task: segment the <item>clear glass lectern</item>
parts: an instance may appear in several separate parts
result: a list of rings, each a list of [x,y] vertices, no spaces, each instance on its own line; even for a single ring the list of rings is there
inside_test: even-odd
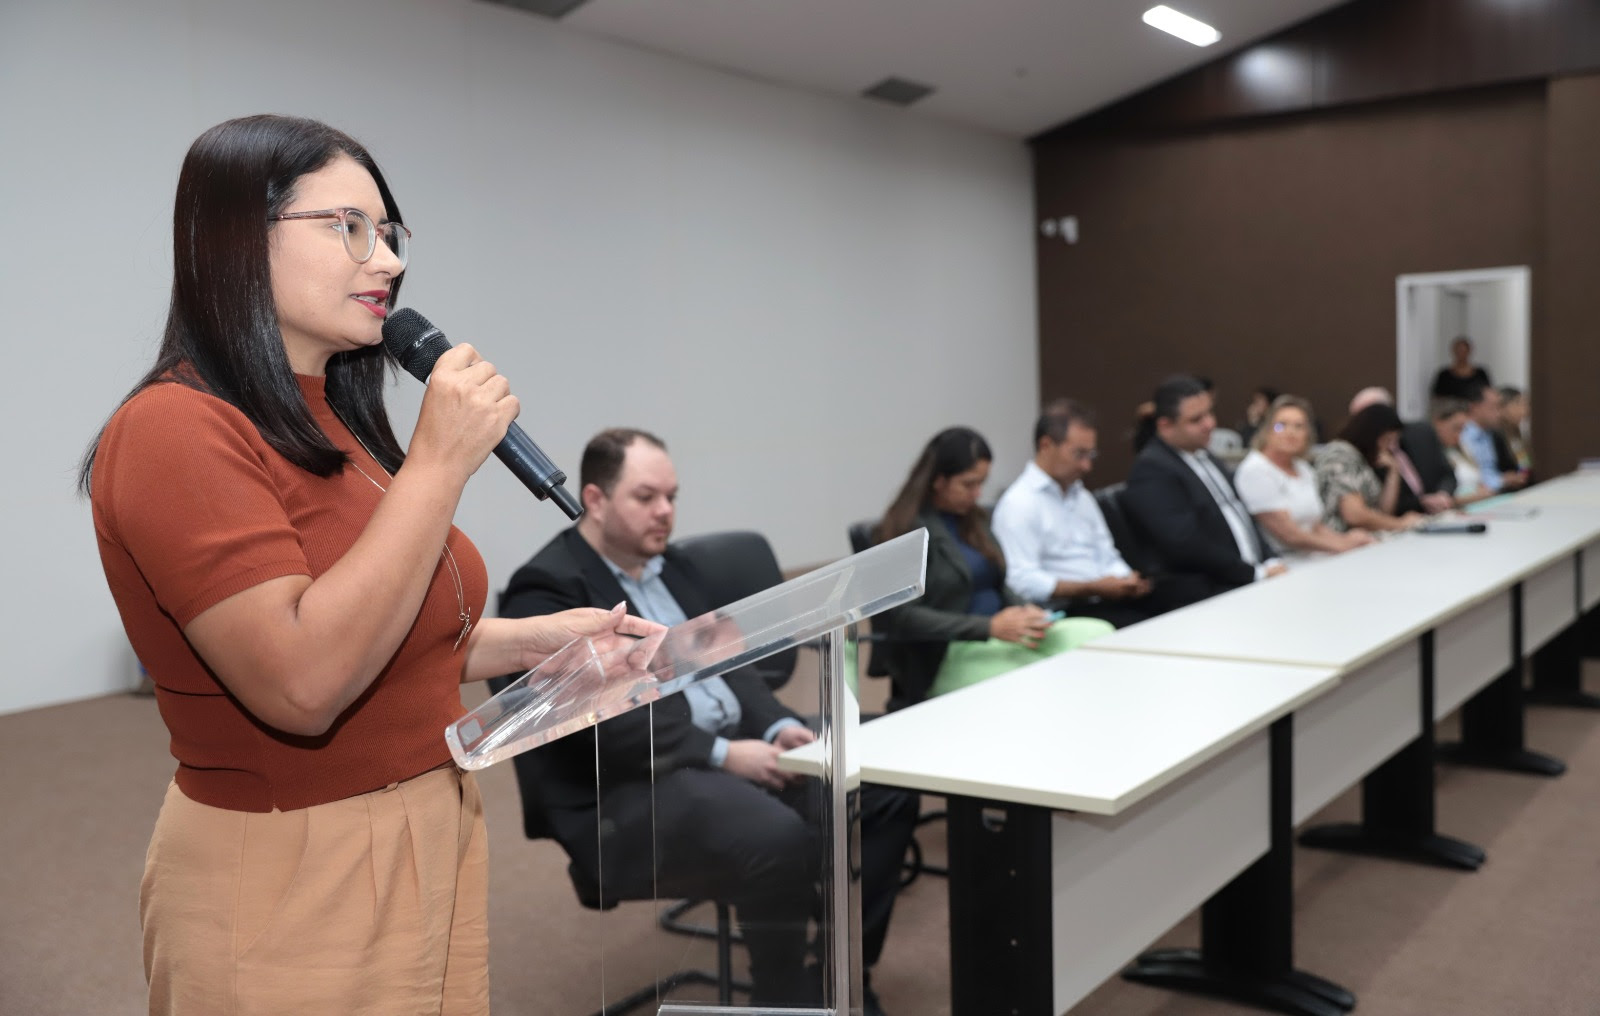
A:
[[[575,642],[524,674],[445,731],[448,746],[463,769],[481,769],[515,756],[523,799],[546,824],[528,833],[557,839],[572,860],[568,870],[583,907],[596,913],[562,922],[573,933],[564,962],[588,962],[596,970],[598,1013],[649,1011],[664,1016],[861,1013],[860,786],[850,746],[859,714],[851,687],[856,668],[848,626],[922,595],[928,535],[919,530],[677,625],[649,641]],[[773,697],[749,665],[799,647],[809,647],[781,695],[808,725],[756,715]],[[722,730],[721,755],[684,762],[673,716]],[[757,819],[746,828],[707,831],[699,825],[695,802],[708,799]],[[752,1006],[731,1005],[732,979],[730,942],[743,939],[749,954]],[[696,938],[717,940],[717,975],[677,970]],[[650,931],[597,913],[647,903]],[[686,926],[676,915],[702,903],[716,908],[716,927]],[[593,794],[573,793],[571,774],[593,754]],[[736,865],[751,868],[738,899],[716,897]],[[737,932],[729,926],[729,905],[739,916]]]

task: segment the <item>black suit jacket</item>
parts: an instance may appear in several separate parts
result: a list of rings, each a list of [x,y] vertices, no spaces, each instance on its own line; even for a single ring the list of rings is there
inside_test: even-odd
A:
[[[715,736],[693,725],[689,703],[680,693],[658,700],[652,708],[639,708],[539,748],[546,773],[544,799],[552,807],[593,807],[596,803],[596,734],[598,730],[601,791],[620,782],[650,779],[650,752],[653,734],[656,776],[683,767],[707,767]],[[610,568],[573,526],[560,533],[514,574],[499,603],[501,617],[529,617],[577,607],[609,608],[627,599]],[[797,715],[777,701],[763,678],[746,669],[723,676],[742,707],[738,737],[759,738],[775,721]],[[670,546],[665,553],[661,578],[688,618],[693,618],[709,611],[703,579],[690,562]],[[626,602],[629,613],[640,614],[632,600]]]
[[[1455,469],[1450,462],[1431,422],[1424,421],[1405,424],[1401,434],[1401,447],[1416,469],[1424,489],[1423,493],[1443,492],[1454,495],[1457,484]],[[1402,481],[1395,511],[1396,515],[1424,511],[1420,498]]]
[[[989,617],[967,611],[973,594],[973,578],[960,546],[936,512],[930,509],[920,513],[915,523],[930,533],[923,597],[885,612],[882,622],[889,639],[883,646],[893,685],[889,707],[890,711],[925,700],[951,641],[983,641],[989,638]],[[1005,586],[1003,566],[1000,570],[1000,595],[1006,607],[1023,602]],[[987,529],[986,520],[979,521]]]
[[[1134,461],[1122,494],[1122,502],[1136,535],[1157,556],[1161,585],[1176,582],[1194,586],[1194,594],[1181,599],[1196,599],[1255,581],[1255,567],[1242,557],[1229,523],[1207,486],[1173,448],[1157,437],[1149,442]],[[1262,562],[1270,556],[1267,543],[1254,521],[1247,516]],[[1231,474],[1212,458],[1222,476],[1232,486]]]

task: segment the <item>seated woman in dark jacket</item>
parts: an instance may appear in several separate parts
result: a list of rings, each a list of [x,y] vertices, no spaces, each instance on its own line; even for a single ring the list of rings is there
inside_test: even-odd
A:
[[[1054,618],[1039,607],[1023,603],[1004,586],[1005,561],[977,499],[990,472],[992,453],[984,438],[967,427],[943,430],[929,442],[874,533],[879,542],[925,527],[930,535],[924,596],[884,614],[888,640],[883,646],[894,687],[889,706],[895,709],[978,682],[1070,648],[1115,629],[1108,623],[1094,618]]]

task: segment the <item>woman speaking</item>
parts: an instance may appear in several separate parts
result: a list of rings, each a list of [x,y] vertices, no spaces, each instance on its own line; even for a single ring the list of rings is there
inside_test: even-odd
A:
[[[159,358],[112,416],[85,458],[79,481],[90,495],[102,565],[132,646],[151,675],[177,764],[148,852],[139,901],[152,1014],[354,1012],[476,1014],[488,1012],[486,847],[480,798],[472,777],[455,769],[441,732],[462,714],[459,684],[531,667],[578,635],[613,645],[658,628],[619,611],[579,610],[523,620],[481,618],[488,583],[482,558],[450,522],[465,484],[519,412],[506,380],[467,344],[448,350],[435,367],[406,453],[395,439],[381,399],[387,363],[380,332],[406,265],[410,233],[375,161],[354,139],[319,122],[260,115],[221,123],[196,139],[181,167],[174,213],[174,285]]]

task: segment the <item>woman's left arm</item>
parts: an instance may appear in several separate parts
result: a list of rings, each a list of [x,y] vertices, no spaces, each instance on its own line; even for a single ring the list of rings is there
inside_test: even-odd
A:
[[[461,679],[463,683],[481,680],[531,669],[578,637],[589,637],[602,652],[637,640],[637,646],[628,656],[629,666],[637,670],[646,669],[659,640],[658,636],[666,631],[664,626],[627,613],[624,604],[611,609],[577,608],[528,618],[483,618],[474,628],[468,639]]]

